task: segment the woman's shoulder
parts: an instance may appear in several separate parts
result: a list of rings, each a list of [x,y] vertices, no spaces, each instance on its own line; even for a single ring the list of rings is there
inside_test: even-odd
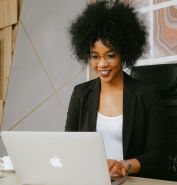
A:
[[[159,91],[158,87],[155,83],[144,81],[139,80],[135,79],[137,84],[138,84],[138,87],[139,91],[143,92],[150,93],[158,92]]]
[[[137,85],[135,89],[135,93],[137,97],[140,97],[137,99],[141,100],[147,109],[148,110],[152,105],[156,105],[158,103],[160,105],[162,105],[162,101],[160,100],[163,100],[162,97],[160,90],[156,84],[149,82],[139,80],[135,79],[132,79]]]
[[[157,85],[156,84],[151,82],[145,81],[134,79],[132,80],[135,80],[139,89],[142,90],[149,91],[157,89]]]
[[[127,80],[126,85],[127,83],[129,87],[130,85],[132,89],[136,89],[137,91],[144,92],[156,91],[158,89],[157,85],[151,82],[147,81],[143,81],[143,80],[132,77],[126,74],[126,82]]]
[[[154,99],[154,97],[160,97],[161,95],[160,89],[159,89],[157,85],[148,81],[144,81],[140,79],[132,78],[131,76],[127,76],[126,74],[126,80],[130,90],[134,89],[133,90],[137,96],[138,96],[146,100]]]

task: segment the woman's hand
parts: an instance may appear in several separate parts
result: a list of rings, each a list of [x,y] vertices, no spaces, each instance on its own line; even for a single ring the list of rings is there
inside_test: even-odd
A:
[[[125,176],[128,172],[128,166],[124,163],[126,162],[109,159],[107,160],[109,170],[110,176],[121,176],[119,177]]]
[[[121,177],[126,175],[127,174],[134,174],[139,173],[140,169],[141,169],[141,165],[139,161],[135,158],[134,159],[130,159],[126,160],[126,162],[122,160],[120,161],[115,160],[111,159],[109,159],[107,160],[110,176],[121,176]],[[129,162],[130,166],[128,164]]]

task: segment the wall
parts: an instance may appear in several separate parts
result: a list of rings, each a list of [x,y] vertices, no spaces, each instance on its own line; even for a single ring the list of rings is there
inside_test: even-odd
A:
[[[64,127],[69,100],[74,86],[79,83],[86,81],[86,67],[77,62],[72,55],[67,29],[72,20],[87,3],[85,0],[79,0],[75,1],[69,0],[62,1],[54,0],[50,1],[46,0],[24,0],[20,19],[18,33],[11,71],[5,108],[2,126],[2,130],[17,130],[40,131],[63,131]],[[2,143],[0,143],[1,149],[4,150]],[[2,151],[0,155],[5,154]]]

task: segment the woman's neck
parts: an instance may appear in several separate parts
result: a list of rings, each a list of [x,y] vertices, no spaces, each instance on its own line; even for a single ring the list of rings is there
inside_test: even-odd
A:
[[[123,85],[124,87],[123,83],[124,85],[123,80],[123,75],[124,77],[123,73],[123,71],[118,77],[110,82],[102,82],[101,80],[101,91],[104,92],[112,90],[118,90],[116,89],[120,90],[123,90]]]

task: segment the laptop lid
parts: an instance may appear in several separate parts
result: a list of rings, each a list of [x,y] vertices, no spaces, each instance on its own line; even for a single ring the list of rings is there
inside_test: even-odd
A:
[[[64,185],[111,185],[104,147],[102,138],[100,134],[96,132],[42,132],[2,131],[1,134],[4,143],[6,147],[8,153],[11,158],[13,164],[17,175],[23,184],[37,184]]]

